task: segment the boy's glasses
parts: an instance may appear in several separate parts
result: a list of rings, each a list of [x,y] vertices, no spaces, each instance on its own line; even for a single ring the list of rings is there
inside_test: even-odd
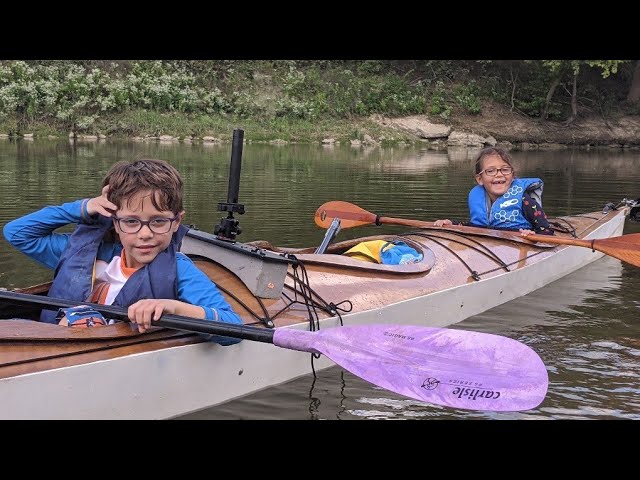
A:
[[[499,168],[491,167],[480,172],[478,175],[480,175],[484,173],[488,176],[492,176],[490,177],[496,176],[498,172],[500,172],[505,176],[510,175],[514,172],[512,167],[503,167]]]
[[[172,218],[157,217],[147,221],[143,221],[137,218],[125,217],[122,218],[114,216],[112,218],[117,221],[120,229],[124,233],[130,233],[128,234],[138,233],[144,225],[148,226],[151,231],[158,234],[168,233],[170,231],[172,224],[178,217],[177,215]]]

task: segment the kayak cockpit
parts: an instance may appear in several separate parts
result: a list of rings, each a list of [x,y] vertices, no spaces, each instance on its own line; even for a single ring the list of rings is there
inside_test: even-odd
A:
[[[405,236],[400,237],[396,235],[375,235],[377,236],[364,237],[340,242],[329,245],[324,254],[314,253],[314,248],[296,248],[274,247],[266,242],[252,242],[255,246],[260,245],[275,252],[294,256],[299,261],[319,265],[324,265],[340,269],[352,269],[373,272],[396,274],[415,274],[428,272],[435,263],[435,256],[431,249]],[[401,242],[412,248],[422,257],[413,263],[394,264],[386,264],[363,260],[362,257],[344,255],[349,251],[360,244],[377,241],[384,242]]]

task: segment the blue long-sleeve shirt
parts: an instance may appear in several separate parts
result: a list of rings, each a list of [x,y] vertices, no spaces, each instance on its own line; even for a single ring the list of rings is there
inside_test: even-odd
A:
[[[5,225],[3,229],[4,236],[11,245],[46,267],[55,269],[69,241],[70,233],[56,233],[55,230],[68,224],[89,223],[91,219],[83,217],[82,199],[57,206],[49,206],[14,220]],[[235,313],[212,281],[185,255],[178,252],[176,256],[178,300],[203,307],[205,314],[205,319],[237,324],[243,323],[239,316]],[[98,250],[97,259],[108,263],[123,250],[120,244],[102,242]]]

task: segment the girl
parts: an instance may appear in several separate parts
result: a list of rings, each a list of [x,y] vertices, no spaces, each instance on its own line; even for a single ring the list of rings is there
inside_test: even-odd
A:
[[[539,201],[534,198],[536,189],[541,193],[543,185],[542,180],[535,178],[515,178],[515,172],[510,155],[504,150],[497,147],[489,147],[482,150],[477,157],[475,164],[475,177],[478,185],[471,189],[468,199],[470,215],[470,222],[466,225],[508,230],[519,230],[523,237],[532,233],[548,235],[554,235]],[[434,222],[435,226],[451,225],[455,223],[448,219],[442,219]]]

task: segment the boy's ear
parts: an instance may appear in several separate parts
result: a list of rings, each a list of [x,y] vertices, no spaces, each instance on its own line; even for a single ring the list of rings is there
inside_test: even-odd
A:
[[[181,224],[184,218],[185,212],[184,210],[177,214],[178,217],[176,222],[174,222],[178,225]]]

